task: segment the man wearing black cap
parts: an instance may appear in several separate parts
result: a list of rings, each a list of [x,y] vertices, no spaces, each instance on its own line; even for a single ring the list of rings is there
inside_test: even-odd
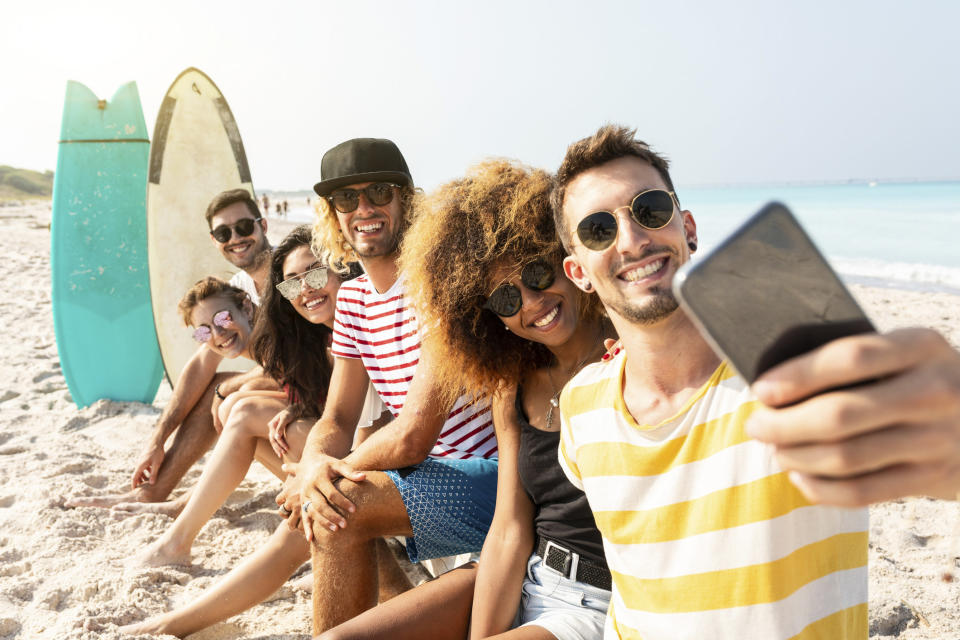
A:
[[[404,301],[403,278],[398,269],[399,244],[409,220],[414,181],[398,148],[389,140],[364,138],[346,141],[325,153],[321,166],[322,179],[314,188],[323,200],[313,242],[331,251],[333,260],[360,260],[367,274],[343,284],[338,294],[332,350],[336,362],[323,416],[312,429],[299,465],[288,465],[296,475],[277,499],[293,527],[301,515],[306,538],[312,541],[314,584],[314,633],[320,633],[377,604],[377,538],[390,535],[407,536],[407,554],[414,561],[479,551],[492,517],[496,490],[496,443],[488,403],[461,398],[451,408],[439,402],[426,353],[421,351],[417,319]],[[372,383],[395,419],[350,451],[368,382]]]

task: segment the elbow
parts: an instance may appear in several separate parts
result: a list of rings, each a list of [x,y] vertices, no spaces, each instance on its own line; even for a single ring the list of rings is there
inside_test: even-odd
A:
[[[426,459],[433,448],[435,441],[427,441],[426,439],[417,437],[412,434],[408,434],[408,436],[400,439],[395,449],[397,468],[412,466],[421,463]]]

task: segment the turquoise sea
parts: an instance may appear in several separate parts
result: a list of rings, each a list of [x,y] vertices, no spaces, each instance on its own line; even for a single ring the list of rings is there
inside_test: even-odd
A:
[[[691,211],[697,223],[701,250],[715,246],[747,218],[772,199],[782,202],[792,210],[839,273],[848,282],[960,294],[960,182],[873,183],[700,187],[677,187],[682,207]],[[290,219],[311,222],[314,215],[299,192],[291,201]]]
[[[960,292],[960,182],[930,182],[892,183],[868,183],[812,185],[704,187],[678,188],[681,205],[693,213],[703,249],[714,246],[766,202],[777,199],[791,209],[842,277],[849,282],[924,290]]]

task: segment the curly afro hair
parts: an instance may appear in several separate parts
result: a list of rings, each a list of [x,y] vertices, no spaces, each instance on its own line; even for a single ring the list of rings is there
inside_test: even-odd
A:
[[[518,382],[525,372],[551,363],[552,355],[545,345],[529,341],[504,330],[504,324],[496,314],[484,308],[494,272],[501,267],[516,268],[540,257],[554,264],[559,277],[564,277],[561,264],[565,254],[555,230],[549,198],[553,183],[549,173],[506,160],[490,160],[471,167],[464,177],[447,183],[428,196],[416,198],[414,219],[401,244],[400,269],[407,281],[406,293],[412,300],[435,361],[431,361],[445,399],[450,401],[466,390],[478,396],[494,393],[501,385]],[[602,312],[596,298],[578,291],[581,315],[595,318]]]

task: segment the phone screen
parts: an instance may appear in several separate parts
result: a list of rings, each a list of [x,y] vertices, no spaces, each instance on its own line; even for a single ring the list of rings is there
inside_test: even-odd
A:
[[[673,289],[685,310],[718,353],[729,361],[743,378],[751,383],[766,370],[785,360],[809,351],[839,337],[873,331],[873,326],[847,289],[788,209],[780,203],[769,203],[711,252],[684,265],[674,277]]]

